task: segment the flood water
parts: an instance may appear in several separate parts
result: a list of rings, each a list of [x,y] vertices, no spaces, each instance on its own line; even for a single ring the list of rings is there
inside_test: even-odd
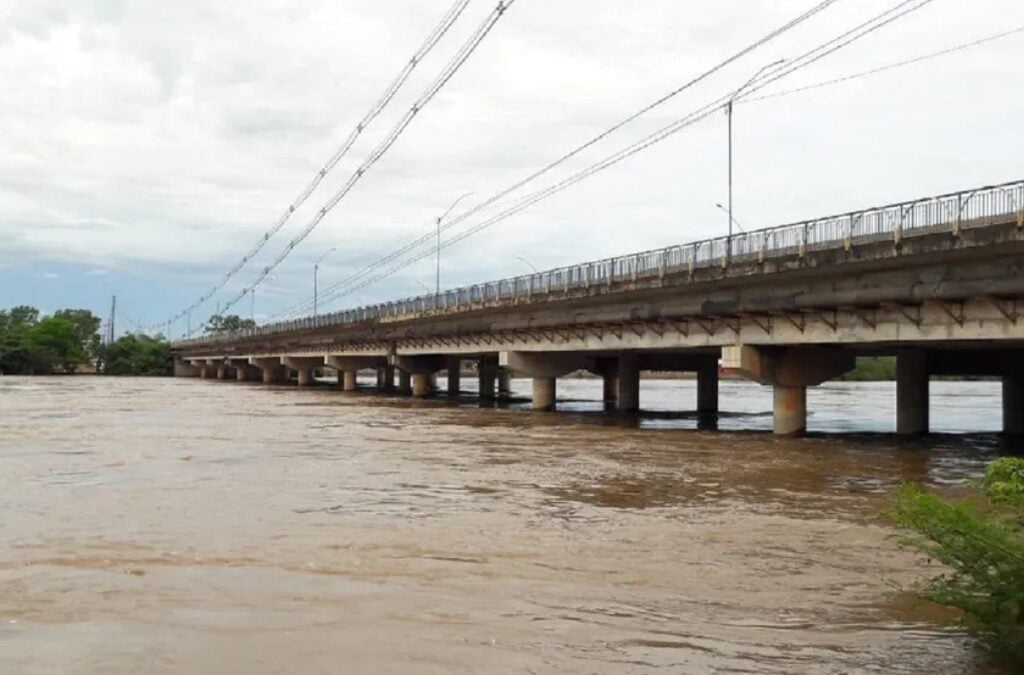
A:
[[[945,433],[910,442],[882,433],[894,428],[894,384],[836,383],[809,392],[811,430],[841,433],[785,441],[770,436],[771,390],[749,383],[723,382],[721,432],[696,431],[694,382],[644,381],[640,418],[602,414],[599,380],[560,380],[560,413],[532,413],[525,403],[484,409],[469,395],[458,404],[358,393],[190,379],[0,378],[0,673],[560,673],[992,673],[945,610],[916,601],[907,589],[937,570],[901,545],[881,514],[895,485],[909,480],[956,492],[1001,450],[995,433],[1001,424],[998,383],[932,383],[932,427]],[[526,395],[529,382],[514,381],[516,393]]]

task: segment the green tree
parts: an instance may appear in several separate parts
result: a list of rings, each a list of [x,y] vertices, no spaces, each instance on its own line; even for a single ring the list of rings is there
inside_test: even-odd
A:
[[[251,319],[243,319],[237,315],[212,315],[205,326],[205,330],[211,334],[217,334],[228,333],[255,327],[255,322]]]
[[[26,343],[31,355],[32,373],[53,373],[59,366],[66,372],[73,372],[85,357],[75,331],[75,325],[69,320],[53,316],[44,318],[37,323],[28,331]]]
[[[17,306],[8,311],[0,310],[0,373],[19,374],[33,372],[35,358],[28,340],[30,332],[38,321],[39,312],[34,308],[26,306]]]
[[[1024,665],[1024,458],[1003,458],[988,465],[979,498],[953,501],[925,492],[916,486],[904,486],[898,494],[894,514],[895,521],[918,534],[910,543],[947,567],[947,572],[931,580],[922,593],[931,600],[961,609],[964,626],[980,636],[982,643],[1015,664]]]
[[[87,309],[63,309],[54,313],[54,317],[66,319],[74,325],[76,339],[82,352],[87,360],[94,364],[99,355],[100,341],[99,330],[102,320]]]
[[[102,357],[104,366],[103,373],[109,375],[168,376],[173,374],[173,357],[170,344],[162,335],[152,337],[144,335],[133,335],[129,334],[104,347]]]

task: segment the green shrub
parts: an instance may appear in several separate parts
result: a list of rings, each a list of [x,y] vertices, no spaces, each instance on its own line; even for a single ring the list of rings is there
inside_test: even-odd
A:
[[[953,501],[928,493],[913,485],[904,486],[898,493],[893,516],[897,523],[914,531],[918,535],[910,540],[913,545],[947,567],[948,571],[930,581],[923,594],[932,601],[960,609],[964,625],[980,637],[984,645],[1013,662],[1024,664],[1024,460],[1017,458],[1003,458],[989,465],[981,485],[983,494],[977,498]]]

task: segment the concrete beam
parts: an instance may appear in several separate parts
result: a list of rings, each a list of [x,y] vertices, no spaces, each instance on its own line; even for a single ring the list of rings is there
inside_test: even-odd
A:
[[[723,348],[722,362],[724,367],[760,383],[785,386],[811,386],[820,384],[851,370],[855,365],[855,358],[852,353],[836,347],[816,346],[765,347],[750,345],[735,345]]]
[[[420,374],[428,376],[436,373],[445,368],[445,357],[438,355],[432,355],[430,356],[417,356],[413,357],[405,356],[397,356],[393,357],[393,365],[402,371],[413,375]],[[425,384],[429,389],[429,377]]]
[[[535,352],[499,352],[499,366],[526,377],[541,378],[556,378],[580,370],[586,370],[593,371],[596,367],[594,358],[579,354]]]
[[[350,356],[326,355],[323,360],[328,367],[341,371],[356,371],[364,369],[375,368],[386,365],[387,361],[386,357],[370,356]]]

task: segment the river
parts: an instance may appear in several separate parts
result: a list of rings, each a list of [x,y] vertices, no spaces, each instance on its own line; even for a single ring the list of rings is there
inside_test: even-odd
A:
[[[639,418],[602,414],[599,380],[560,380],[560,413],[532,413],[525,402],[483,409],[474,399],[415,401],[381,394],[183,379],[0,376],[0,673],[562,673],[992,673],[945,610],[916,601],[908,589],[937,570],[904,548],[881,514],[895,485],[912,480],[956,492],[1001,450],[999,383],[933,382],[932,428],[944,432],[916,441],[883,434],[894,427],[893,383],[832,383],[809,392],[809,427],[823,433],[796,440],[770,436],[771,390],[746,382],[723,382],[721,432],[695,430],[693,381],[644,380]],[[516,380],[514,391],[525,396],[530,382]]]

